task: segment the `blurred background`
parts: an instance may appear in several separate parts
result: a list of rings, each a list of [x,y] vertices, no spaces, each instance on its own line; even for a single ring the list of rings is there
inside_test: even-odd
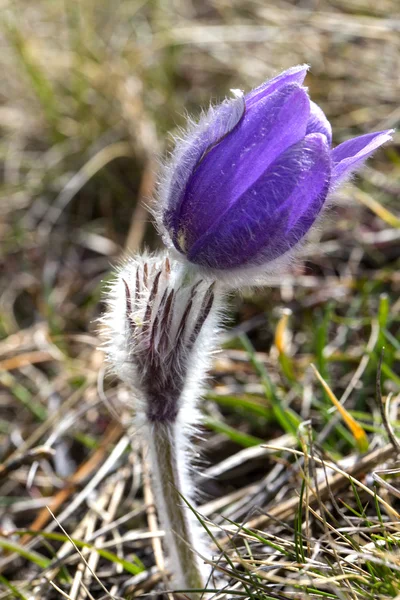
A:
[[[38,537],[9,537],[16,528],[38,532],[54,525],[46,504],[59,516],[72,501],[75,510],[61,521],[69,534],[85,539],[104,526],[101,513],[93,512],[89,492],[107,506],[114,500],[108,523],[128,513],[132,519],[118,528],[119,535],[136,530],[138,536],[114,550],[121,560],[100,558],[101,581],[117,595],[133,597],[157,588],[160,580],[160,548],[145,535],[154,525],[146,514],[146,471],[135,443],[129,453],[124,428],[132,417],[126,406],[127,392],[117,381],[104,378],[103,360],[96,333],[103,283],[124,252],[161,246],[147,208],[152,202],[159,161],[171,148],[187,113],[195,117],[212,102],[222,101],[232,87],[248,90],[289,67],[304,62],[312,67],[305,83],[332,123],[335,145],[355,135],[398,126],[400,118],[400,5],[398,0],[294,0],[290,1],[164,0],[1,1],[0,110],[0,460],[8,467],[0,473],[0,567],[4,597],[59,598],[43,574],[60,550],[62,539],[38,543]],[[357,178],[336,194],[333,208],[292,271],[272,277],[269,289],[232,296],[222,353],[216,357],[207,395],[201,403],[206,418],[201,445],[206,466],[214,476],[202,483],[204,513],[221,525],[224,517],[242,522],[253,505],[267,512],[295,494],[301,484],[301,470],[292,456],[260,451],[261,441],[296,448],[298,424],[311,420],[314,441],[329,456],[355,464],[361,451],[383,447],[388,438],[376,393],[376,378],[382,346],[386,346],[381,369],[382,396],[391,398],[391,418],[396,428],[400,381],[400,203],[400,159],[398,133],[393,143],[379,150]],[[348,421],[332,411],[333,401],[310,368],[311,362],[346,408]],[[82,599],[86,593],[66,577],[57,582],[69,597]],[[105,590],[86,572],[92,595],[100,599]],[[44,558],[42,564],[22,551],[35,543]],[[371,597],[395,597],[387,587],[373,591]],[[293,535],[274,524],[276,536]],[[137,566],[127,572],[121,556]],[[111,456],[111,466],[102,472],[104,461]],[[78,491],[91,489],[78,501]],[[351,495],[347,504],[360,506]],[[102,477],[90,484],[99,469]]]

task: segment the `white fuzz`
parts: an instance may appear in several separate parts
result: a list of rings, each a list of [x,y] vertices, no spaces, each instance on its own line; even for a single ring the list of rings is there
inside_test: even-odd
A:
[[[158,513],[166,535],[166,546],[170,559],[170,568],[174,575],[174,586],[182,589],[199,588],[205,585],[209,569],[204,567],[195,553],[207,554],[201,541],[201,526],[182,498],[193,504],[193,488],[189,474],[191,444],[190,437],[198,420],[196,405],[215,342],[220,299],[222,295],[216,283],[205,282],[199,275],[188,273],[179,262],[170,260],[166,252],[160,255],[137,256],[127,261],[119,270],[107,293],[107,309],[102,321],[105,353],[111,370],[131,388],[137,429],[147,443]],[[195,592],[188,597],[198,598]]]
[[[199,275],[187,273],[182,264],[169,260],[167,253],[151,256],[136,256],[126,261],[118,271],[115,280],[110,284],[106,299],[107,309],[101,320],[103,327],[101,333],[104,340],[103,346],[110,369],[132,388],[134,395],[135,411],[138,416],[154,413],[154,407],[149,405],[148,388],[158,384],[162,387],[168,382],[172,398],[179,409],[179,419],[189,425],[193,424],[193,412],[210,359],[210,353],[215,346],[220,295],[216,284],[203,281]],[[159,415],[154,414],[155,421]],[[160,420],[165,420],[162,414]]]

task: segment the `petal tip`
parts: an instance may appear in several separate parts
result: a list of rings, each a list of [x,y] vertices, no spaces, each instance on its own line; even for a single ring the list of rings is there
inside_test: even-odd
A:
[[[395,129],[391,129],[380,132],[386,137],[386,139],[385,141],[389,141],[393,139],[394,133],[395,135],[396,131]],[[383,143],[385,143],[384,141]]]
[[[301,86],[303,83],[310,65],[305,64],[301,64],[289,68],[270,80],[268,80],[245,95],[247,107],[249,107],[255,104],[263,98],[271,94],[275,91],[290,83],[296,83]]]
[[[305,63],[298,65],[292,67],[293,72],[297,72],[304,71],[307,73],[310,69],[311,67],[309,64]],[[290,69],[289,70],[290,72]]]
[[[385,143],[391,140],[395,130],[391,129],[363,135],[346,141],[335,148],[332,152],[332,158],[334,167],[333,176],[333,184],[335,187],[340,183],[346,179],[355,171],[379,148]]]

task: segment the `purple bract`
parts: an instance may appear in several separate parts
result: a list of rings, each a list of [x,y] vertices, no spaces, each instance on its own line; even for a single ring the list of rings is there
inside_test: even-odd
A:
[[[307,70],[307,66],[298,66],[290,69],[255,89],[245,96],[239,94],[207,113],[176,148],[164,184],[160,220],[172,245],[192,263],[208,268],[226,270],[265,264],[285,255],[305,236],[319,215],[329,193],[361,165],[372,152],[391,138],[391,130],[363,135],[331,148],[332,133],[330,124],[321,109],[309,99],[306,88],[302,86]]]

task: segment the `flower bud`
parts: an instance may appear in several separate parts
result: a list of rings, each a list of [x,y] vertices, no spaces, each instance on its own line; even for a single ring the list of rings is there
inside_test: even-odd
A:
[[[256,267],[268,271],[276,260],[286,256],[304,238],[319,216],[331,191],[363,163],[373,151],[391,138],[391,130],[364,135],[345,142],[333,149],[331,126],[320,107],[311,101],[303,84],[307,66],[296,66],[243,96],[235,92],[235,97],[208,111],[177,145],[160,186],[161,203],[156,216],[166,242],[188,261],[207,270],[216,270],[222,278],[229,272]]]

